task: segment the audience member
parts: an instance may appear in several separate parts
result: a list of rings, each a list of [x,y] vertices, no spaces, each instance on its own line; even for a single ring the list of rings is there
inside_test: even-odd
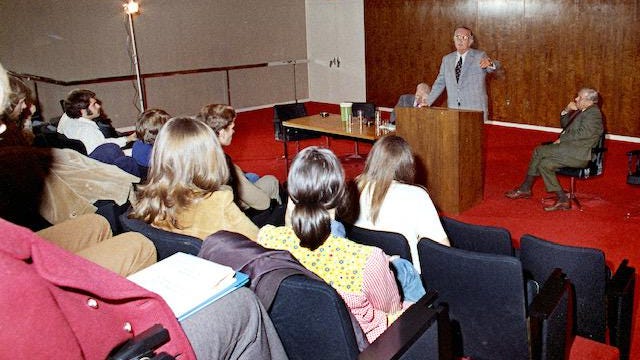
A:
[[[572,101],[561,111],[560,118],[561,125],[563,129],[558,139],[552,143],[537,146],[533,152],[524,182],[517,188],[508,192],[504,195],[512,199],[528,198],[532,197],[532,189],[535,177],[541,176],[547,192],[554,192],[557,196],[557,200],[553,205],[544,207],[545,211],[566,210],[571,209],[571,203],[558,181],[555,171],[562,167],[585,167],[592,157],[592,148],[596,146],[603,132],[602,112],[598,106],[599,96],[596,90],[588,88],[581,88],[578,93],[577,97]]]
[[[128,276],[156,262],[156,250],[152,242],[139,233],[127,232],[113,237],[109,222],[104,217],[94,214],[87,214],[46,228],[37,232],[39,236],[62,248],[123,276]]]
[[[161,346],[156,352],[165,352],[180,359],[286,359],[286,354],[266,311],[254,294],[247,288],[237,289],[179,323],[163,299],[116,274],[49,243],[30,231],[0,219],[0,231],[5,235],[0,243],[0,292],[3,306],[0,310],[0,317],[12,326],[3,326],[0,330],[0,358],[45,358],[54,357],[68,359],[106,359],[111,351],[129,339],[156,324],[160,324],[169,331],[169,342]]]
[[[142,185],[138,186],[137,199],[130,216],[166,230],[189,235],[202,239],[219,230],[226,230],[240,233],[255,241],[258,229],[234,203],[232,190],[226,185],[229,173],[219,141],[212,129],[202,122],[191,118],[180,117],[169,120],[162,128],[153,147],[147,181]]]
[[[421,83],[417,85],[415,94],[405,94],[400,96],[396,105],[390,116],[390,121],[395,124],[396,120],[395,108],[402,107],[418,107],[427,106],[427,97],[431,90],[430,86],[425,83]]]
[[[156,262],[156,250],[152,243],[142,235],[134,233],[126,233],[113,237],[110,226],[106,219],[98,214],[81,215],[39,231],[38,235],[59,246],[119,274],[126,276]],[[0,217],[24,222],[30,225],[35,224],[40,210],[46,211],[48,203],[69,201],[68,197],[54,201],[50,197],[51,193],[56,187],[54,180],[59,177],[49,175],[55,156],[45,149],[36,149],[26,146],[4,146],[5,140],[13,144],[11,136],[20,136],[21,132],[11,133],[4,132],[0,145],[0,196],[3,200],[0,204]],[[14,92],[9,96],[9,106],[3,115],[11,114],[18,116],[29,107],[24,104],[33,103],[25,84],[18,79],[9,77]],[[17,117],[10,117],[8,121],[17,130],[14,121]],[[0,75],[4,75],[4,70],[0,68]],[[45,177],[52,178],[48,182]]]
[[[0,63],[0,111],[4,111],[8,105],[9,101],[9,96],[11,92],[10,86],[8,78],[6,71]]]
[[[49,223],[56,224],[83,214],[95,213],[97,209],[94,203],[99,200],[111,200],[119,206],[125,205],[133,193],[133,183],[137,183],[140,179],[117,168],[89,158],[71,149],[43,148],[36,148],[29,146],[3,146],[4,141],[12,141],[4,136],[0,140],[0,179],[0,190],[3,200],[0,204],[0,208],[11,217],[6,219],[36,229],[42,228],[38,226],[34,227],[29,224],[36,217],[44,218]]]
[[[388,135],[378,139],[374,144],[367,158],[363,172],[357,179],[358,188],[360,192],[360,213],[355,225],[363,228],[401,233],[409,243],[414,266],[419,272],[420,266],[417,248],[418,241],[424,237],[428,238],[445,245],[450,246],[449,241],[440,221],[438,213],[427,191],[423,188],[414,184],[415,171],[414,158],[410,146],[403,138],[393,135]]]
[[[252,182],[247,177],[240,167],[233,163],[228,155],[227,158],[229,162],[230,184],[234,190],[238,204],[242,209],[252,208],[258,210],[264,210],[269,209],[272,200],[281,203],[279,192],[279,181],[273,175],[265,175]],[[222,146],[230,146],[234,132],[236,115],[235,110],[231,106],[219,104],[209,104],[202,108],[196,118],[211,127],[217,136],[219,141]]]
[[[245,288],[238,289],[189,317],[180,324],[173,313],[160,297],[105,269],[49,243],[29,230],[0,219],[0,230],[4,235],[0,243],[0,293],[1,301],[0,318],[12,326],[0,327],[0,358],[42,358],[55,357],[67,359],[106,359],[115,348],[156,324],[160,324],[169,331],[169,341],[157,350],[181,359],[285,359],[286,355],[269,318],[254,294]],[[111,232],[91,215],[44,230],[40,234],[46,237],[62,239],[65,244],[71,244],[70,238],[77,238],[79,243],[87,244]],[[141,235],[130,234],[127,242],[123,236],[117,249],[130,249],[136,246],[146,247],[150,242]],[[4,109],[8,92],[6,74],[0,63],[0,112]],[[93,255],[101,254],[106,262],[113,262],[115,258],[104,257],[107,252],[94,248]],[[116,237],[101,241],[98,247],[108,243],[114,245]],[[153,260],[141,252],[138,261]],[[94,233],[85,238],[79,233],[89,230]],[[90,257],[90,251],[80,250],[83,255]],[[72,244],[74,248],[82,248],[77,244]],[[155,262],[155,248],[152,258]]]
[[[81,140],[85,146],[87,154],[90,155],[99,146],[105,143],[114,143],[123,148],[127,143],[136,139],[134,132],[129,136],[125,136],[113,138],[106,138],[95,121],[101,114],[101,104],[94,92],[87,90],[73,90],[68,95],[64,102],[64,106],[65,112],[59,121],[57,131],[71,139]]]
[[[136,121],[136,134],[137,140],[133,143],[132,150],[132,156],[138,165],[147,168],[149,167],[149,162],[154,142],[160,129],[171,117],[168,113],[160,109],[148,109],[139,115]]]
[[[105,143],[97,147],[89,156],[92,158],[107,164],[115,165],[126,172],[142,179],[146,179],[151,151],[154,142],[158,132],[164,123],[169,120],[170,116],[164,110],[156,109],[150,109],[140,114],[136,122],[136,137],[131,150],[131,156],[127,156],[123,150],[116,144],[112,143]]]
[[[402,311],[402,304],[394,276],[391,270],[388,257],[378,248],[362,245],[332,234],[332,224],[335,220],[335,210],[343,199],[345,191],[344,171],[338,159],[330,150],[316,147],[308,147],[301,151],[292,162],[288,178],[289,195],[293,206],[291,214],[291,226],[277,227],[266,225],[258,233],[258,242],[268,248],[289,251],[306,267],[335,288],[341,296],[359,323],[370,342],[374,341],[389,325],[394,317]]]
[[[16,134],[15,137],[18,139],[22,137],[19,141],[23,141],[27,144],[33,143],[33,134],[31,124],[31,116],[36,112],[35,100],[33,97],[32,90],[21,80],[15,76],[9,75],[10,92],[9,97],[9,103],[2,116],[6,121],[12,123],[8,125],[21,135]]]
[[[426,101],[429,107],[433,104],[446,88],[448,108],[478,110],[484,111],[484,120],[488,120],[488,99],[485,80],[486,74],[496,71],[501,65],[498,61],[490,59],[484,51],[471,48],[474,38],[472,31],[465,27],[459,27],[455,29],[453,39],[456,50],[443,57],[439,72]]]

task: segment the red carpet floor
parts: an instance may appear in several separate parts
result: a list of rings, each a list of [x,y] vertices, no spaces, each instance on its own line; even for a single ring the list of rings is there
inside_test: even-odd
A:
[[[558,135],[551,133],[489,125],[484,126],[485,169],[484,200],[470,210],[454,217],[464,222],[505,227],[511,232],[514,243],[518,247],[520,237],[527,233],[562,244],[599,248],[604,251],[610,267],[614,268],[624,259],[628,259],[632,267],[640,268],[640,251],[638,247],[640,232],[640,218],[625,219],[626,212],[635,207],[640,208],[640,186],[636,187],[626,184],[627,164],[626,152],[632,149],[640,148],[640,144],[607,140],[605,144],[608,150],[605,155],[604,175],[577,182],[577,189],[583,205],[583,211],[576,210],[547,213],[542,210],[541,199],[545,195],[542,180],[535,182],[533,199],[511,200],[504,197],[504,192],[516,186],[523,180],[532,149],[540,142],[554,140]],[[270,109],[239,113],[233,142],[227,151],[244,170],[264,174],[273,174],[283,182],[286,178],[282,143],[275,141],[272,119],[274,112]],[[640,323],[637,319],[640,300],[640,280],[636,285],[636,298],[631,359],[640,359]],[[338,155],[354,154],[354,141],[344,139],[330,139],[330,148]],[[349,161],[344,164],[347,177],[352,178],[361,172],[364,161]],[[307,110],[309,114],[325,111],[338,112],[338,106],[308,103]],[[326,138],[301,141],[300,147],[315,145],[326,146]],[[361,143],[359,148],[364,157],[370,148],[370,144]],[[295,153],[295,143],[288,147],[291,158]],[[562,178],[561,183],[568,189],[570,179]]]

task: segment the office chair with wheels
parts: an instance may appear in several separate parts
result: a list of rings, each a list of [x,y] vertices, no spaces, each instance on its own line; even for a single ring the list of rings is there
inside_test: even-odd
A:
[[[307,116],[307,112],[304,103],[294,103],[290,104],[274,105],[274,119],[273,117],[275,135],[275,139],[279,141],[296,141],[315,138],[319,138],[321,135],[315,132],[306,130],[288,128],[282,127],[282,122],[288,120]]]
[[[294,103],[288,104],[274,105],[274,117],[273,119],[275,135],[275,140],[283,142],[284,156],[287,169],[288,167],[287,141],[295,141],[296,145],[296,153],[300,151],[299,141],[307,139],[318,138],[322,136],[316,132],[307,130],[284,127],[281,122],[307,116],[306,109],[304,103]]]
[[[352,102],[352,118],[356,118],[358,114],[358,111],[362,111],[365,119],[370,121],[375,119],[375,112],[376,108],[374,103],[368,102]]]
[[[363,119],[364,123],[375,120],[375,114],[376,108],[374,103],[368,102],[352,102],[352,118],[357,120],[358,111],[362,111]],[[361,159],[362,157],[359,153],[359,143],[356,139],[354,142],[354,153],[347,159]]]
[[[601,175],[603,172],[604,158],[604,154],[607,150],[604,146],[605,135],[603,132],[596,146],[592,150],[592,158],[585,167],[581,168],[567,167],[563,167],[556,170],[556,174],[570,177],[570,190],[568,195],[570,203],[574,203],[578,209],[582,211],[582,206],[576,195],[576,180],[579,179],[589,179],[588,178]]]
[[[627,151],[628,161],[628,170],[626,183],[632,185],[640,185],[640,150],[633,150],[628,152]],[[640,205],[636,205],[628,209],[625,215],[626,219],[640,215]]]

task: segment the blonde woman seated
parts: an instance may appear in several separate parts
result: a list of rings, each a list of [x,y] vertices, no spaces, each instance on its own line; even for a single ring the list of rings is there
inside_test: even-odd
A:
[[[244,210],[248,208],[259,210],[265,210],[269,208],[273,199],[278,203],[281,202],[279,194],[279,182],[275,176],[267,175],[260,177],[255,174],[245,174],[240,167],[233,163],[228,156],[230,175],[230,183],[237,197],[237,201],[240,207]],[[235,125],[236,113],[232,106],[220,104],[209,104],[202,108],[196,118],[211,127],[217,136],[219,141],[222,146],[228,146],[231,144]]]
[[[360,192],[360,214],[354,225],[368,229],[395,232],[403,235],[408,241],[414,266],[420,272],[420,267],[417,249],[417,243],[423,236],[447,246],[451,246],[440,221],[438,213],[427,191],[423,188],[414,184],[415,170],[414,159],[410,146],[403,138],[393,135],[389,135],[378,139],[370,151],[366,161],[364,171],[357,179],[358,188]]]
[[[129,217],[142,220],[159,228],[204,239],[209,235],[220,230],[225,230],[240,233],[251,239],[256,239],[258,229],[234,203],[232,190],[226,184],[229,175],[225,162],[225,158],[217,138],[212,130],[203,122],[186,117],[177,117],[169,120],[160,130],[153,146],[147,179],[144,185],[138,186],[137,200]]]
[[[294,206],[291,215],[291,226],[277,227],[266,225],[258,233],[258,242],[267,248],[287,250],[305,266],[335,288],[359,323],[370,342],[374,341],[389,325],[402,309],[402,304],[394,276],[390,269],[388,257],[378,248],[362,245],[332,234],[332,223],[335,217],[335,210],[342,202],[345,194],[344,171],[338,159],[330,150],[316,147],[308,147],[301,151],[292,162],[288,178],[288,188],[291,202]]]

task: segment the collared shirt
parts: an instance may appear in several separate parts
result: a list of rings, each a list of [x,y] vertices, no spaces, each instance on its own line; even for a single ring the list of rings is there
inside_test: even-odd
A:
[[[466,59],[466,57],[468,53],[468,51],[466,51],[466,52],[462,54],[458,53],[457,55],[458,55],[456,59],[456,65],[457,63],[460,59],[461,57],[462,59],[462,64],[463,66]]]
[[[127,142],[127,137],[109,138],[105,138],[95,121],[83,117],[75,118],[70,118],[65,112],[60,120],[56,131],[72,139],[80,140],[84,145],[88,154],[91,154],[95,148],[105,143],[114,143],[121,147],[125,146]]]
[[[334,288],[343,299],[350,310],[359,323],[368,340],[372,342],[386,329],[402,310],[402,304],[394,276],[390,268],[387,256],[378,248],[359,244],[347,239],[330,235],[321,246],[314,250],[310,250],[300,245],[300,241],[291,227],[275,227],[271,225],[266,225],[259,231],[257,243],[267,248],[289,251],[303,266],[313,272]]]

